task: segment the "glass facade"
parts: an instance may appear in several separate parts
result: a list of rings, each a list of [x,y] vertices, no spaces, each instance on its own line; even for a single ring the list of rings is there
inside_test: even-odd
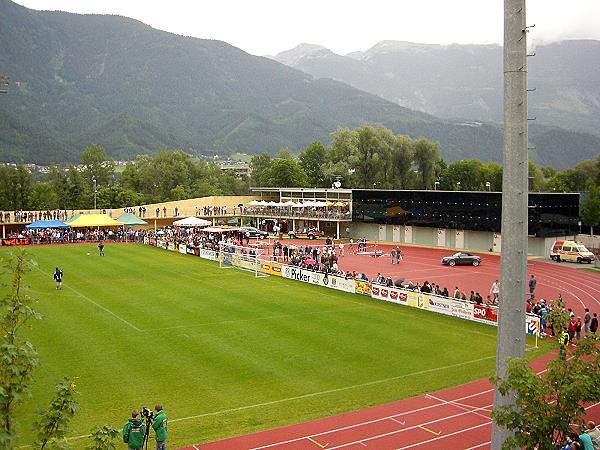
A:
[[[352,218],[353,222],[417,226],[482,231],[499,232],[501,225],[501,193],[495,192],[425,191],[353,190],[353,209]],[[529,235],[543,237],[571,234],[578,231],[579,209],[579,194],[529,193]]]

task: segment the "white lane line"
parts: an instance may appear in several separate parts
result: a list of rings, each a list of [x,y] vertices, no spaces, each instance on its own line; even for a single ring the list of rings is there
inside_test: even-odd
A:
[[[467,411],[473,411],[473,413],[485,419],[489,419],[489,416],[475,412],[476,407],[458,402],[454,401],[447,401],[430,394],[426,394],[426,396],[433,399],[449,405],[454,406],[460,409]],[[485,409],[486,412],[491,412],[491,408],[489,409]]]
[[[395,417],[408,415],[411,414],[442,406],[443,404],[438,403],[402,412],[399,412],[395,414],[378,418],[335,429],[326,430],[326,431],[309,435],[312,437],[316,437],[364,426],[390,419],[394,420]],[[307,437],[303,436],[302,437],[274,443],[255,448],[250,450],[255,450],[273,447],[302,440]],[[490,389],[478,392],[456,399],[457,400],[463,400],[474,397],[490,393],[494,389]]]

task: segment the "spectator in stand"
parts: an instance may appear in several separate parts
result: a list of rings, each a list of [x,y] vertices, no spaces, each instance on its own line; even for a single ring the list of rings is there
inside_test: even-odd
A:
[[[585,337],[587,338],[589,335],[590,330],[589,329],[590,324],[591,320],[591,315],[589,310],[590,309],[586,307],[584,310],[585,311],[584,318],[584,329]]]
[[[498,301],[500,289],[500,285],[499,280],[495,280],[492,284],[490,290],[490,294],[492,295],[492,299],[495,303],[496,302]]]
[[[591,439],[593,447],[595,450],[600,449],[600,431],[596,426],[594,422],[590,421],[588,421],[586,425],[586,429],[585,434],[587,434]]]

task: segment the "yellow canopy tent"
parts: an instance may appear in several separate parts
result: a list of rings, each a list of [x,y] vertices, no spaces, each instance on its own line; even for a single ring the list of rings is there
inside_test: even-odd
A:
[[[69,222],[69,225],[74,228],[83,227],[120,227],[124,224],[110,217],[106,214],[81,214],[75,219],[71,222]]]

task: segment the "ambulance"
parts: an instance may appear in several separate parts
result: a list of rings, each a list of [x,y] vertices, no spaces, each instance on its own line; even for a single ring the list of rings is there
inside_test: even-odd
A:
[[[550,252],[550,258],[558,262],[564,261],[581,263],[586,262],[590,264],[595,260],[594,254],[587,249],[583,244],[575,241],[564,240],[556,240],[554,243]]]

